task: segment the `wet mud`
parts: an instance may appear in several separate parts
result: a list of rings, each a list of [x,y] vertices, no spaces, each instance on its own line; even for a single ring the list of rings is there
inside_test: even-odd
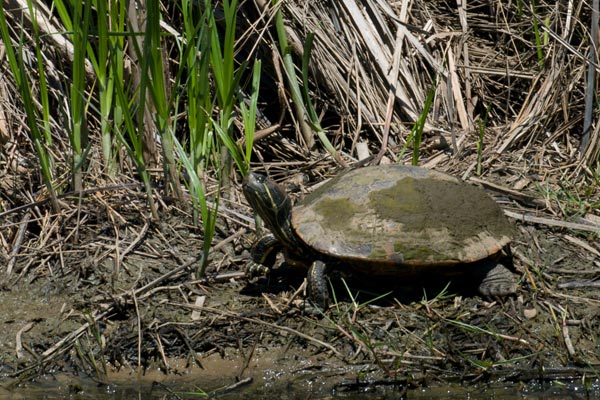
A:
[[[222,224],[205,278],[195,278],[203,233],[189,224],[189,215],[174,209],[164,210],[159,224],[145,221],[140,204],[124,203],[117,211],[127,221],[116,225],[103,218],[89,218],[78,226],[78,239],[54,239],[19,256],[10,275],[5,273],[0,292],[0,398],[35,396],[36,391],[70,393],[85,399],[93,387],[113,397],[123,389],[185,398],[195,391],[238,398],[286,393],[280,397],[325,397],[333,395],[370,394],[374,396],[437,396],[432,390],[472,397],[493,389],[499,399],[506,392],[532,395],[571,388],[569,393],[596,393],[600,352],[598,336],[600,301],[597,289],[591,282],[596,276],[597,259],[573,233],[516,222],[518,233],[512,246],[515,273],[519,281],[517,295],[502,300],[484,299],[468,290],[469,282],[457,281],[447,290],[422,292],[426,282],[406,282],[406,291],[382,292],[364,279],[332,280],[335,301],[323,315],[307,314],[303,304],[303,271],[280,264],[281,260],[271,276],[247,280],[244,275],[253,234],[237,225]],[[68,237],[75,224],[66,223],[61,237]]]

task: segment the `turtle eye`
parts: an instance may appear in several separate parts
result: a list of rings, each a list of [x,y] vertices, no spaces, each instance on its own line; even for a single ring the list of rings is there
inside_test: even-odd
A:
[[[258,185],[264,183],[265,179],[265,176],[256,173],[250,172],[244,177],[243,183],[244,185],[249,186],[253,186]]]

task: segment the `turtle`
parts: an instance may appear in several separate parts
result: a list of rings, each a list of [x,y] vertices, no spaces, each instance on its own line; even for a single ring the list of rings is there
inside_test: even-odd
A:
[[[252,264],[261,266],[268,271],[274,266],[276,253],[282,251],[288,264],[305,268],[307,272],[307,297],[317,308],[326,309],[329,301],[327,278],[332,269],[352,274],[361,274],[367,279],[400,280],[473,274],[480,276],[478,292],[487,298],[501,298],[515,293],[517,285],[512,270],[500,262],[502,250],[510,254],[509,244],[516,230],[508,220],[499,206],[482,188],[467,183],[450,175],[421,167],[392,164],[358,168],[340,174],[319,187],[293,207],[289,196],[283,188],[262,174],[250,172],[243,179],[242,190],[250,206],[261,218],[271,233],[257,240],[252,248]]]

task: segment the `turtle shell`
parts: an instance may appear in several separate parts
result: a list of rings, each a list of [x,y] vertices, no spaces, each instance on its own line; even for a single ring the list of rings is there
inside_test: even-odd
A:
[[[335,260],[345,261],[355,266],[410,266],[414,267],[451,265],[475,262],[497,253],[510,242],[514,228],[508,221],[499,206],[480,188],[466,183],[449,175],[419,167],[395,165],[382,165],[353,170],[335,177],[309,195],[294,208],[292,214],[292,225],[300,239],[315,251]]]

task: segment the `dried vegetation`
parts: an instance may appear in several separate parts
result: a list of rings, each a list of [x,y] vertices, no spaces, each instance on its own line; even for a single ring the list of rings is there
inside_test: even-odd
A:
[[[0,310],[0,321],[7,327],[0,351],[0,374],[20,379],[57,368],[102,376],[105,369],[161,366],[169,372],[171,359],[179,357],[199,366],[207,353],[242,354],[247,361],[273,348],[286,348],[321,365],[346,366],[340,377],[365,376],[420,385],[452,381],[484,382],[493,379],[520,381],[596,376],[600,360],[597,277],[600,260],[599,133],[597,35],[597,16],[586,1],[531,2],[477,1],[393,2],[373,0],[364,2],[346,1],[282,2],[287,34],[299,66],[307,34],[315,33],[308,84],[323,127],[346,163],[410,162],[417,139],[413,129],[431,92],[434,99],[424,124],[418,164],[451,172],[493,191],[520,229],[514,245],[515,267],[521,277],[518,296],[501,303],[487,303],[476,297],[438,297],[410,302],[385,301],[377,306],[362,305],[340,292],[340,303],[323,319],[305,317],[297,306],[299,277],[282,273],[269,280],[248,283],[243,279],[253,215],[238,191],[235,174],[223,200],[207,278],[194,279],[191,269],[203,240],[202,228],[191,226],[189,208],[158,188],[155,193],[161,221],[151,220],[144,192],[136,182],[129,158],[120,157],[122,172],[111,179],[103,169],[99,153],[98,121],[92,106],[89,111],[90,162],[85,180],[87,189],[80,193],[65,191],[60,198],[62,213],[54,214],[40,182],[37,161],[24,122],[15,84],[4,61],[0,83],[0,273],[3,299],[17,297],[26,304],[28,292],[44,304],[52,296],[63,300],[52,318],[30,311]],[[287,85],[272,26],[274,8],[266,0],[254,0],[240,4],[238,57],[263,59],[259,130],[254,147],[256,164],[297,192],[334,173],[340,167],[318,142],[309,149],[285,90]],[[51,117],[57,187],[68,181],[69,145],[64,136],[65,116],[59,112],[64,81],[61,69],[69,66],[68,36],[55,34],[45,37],[44,55],[56,68],[49,84],[56,111]],[[27,12],[18,13],[19,2],[3,1],[13,25],[27,24]],[[163,27],[169,32],[177,31],[177,7],[165,4],[173,19],[165,18]],[[210,169],[205,177],[208,189],[216,187]],[[165,37],[165,49],[173,49],[174,37]],[[53,34],[64,29],[43,25]]]

